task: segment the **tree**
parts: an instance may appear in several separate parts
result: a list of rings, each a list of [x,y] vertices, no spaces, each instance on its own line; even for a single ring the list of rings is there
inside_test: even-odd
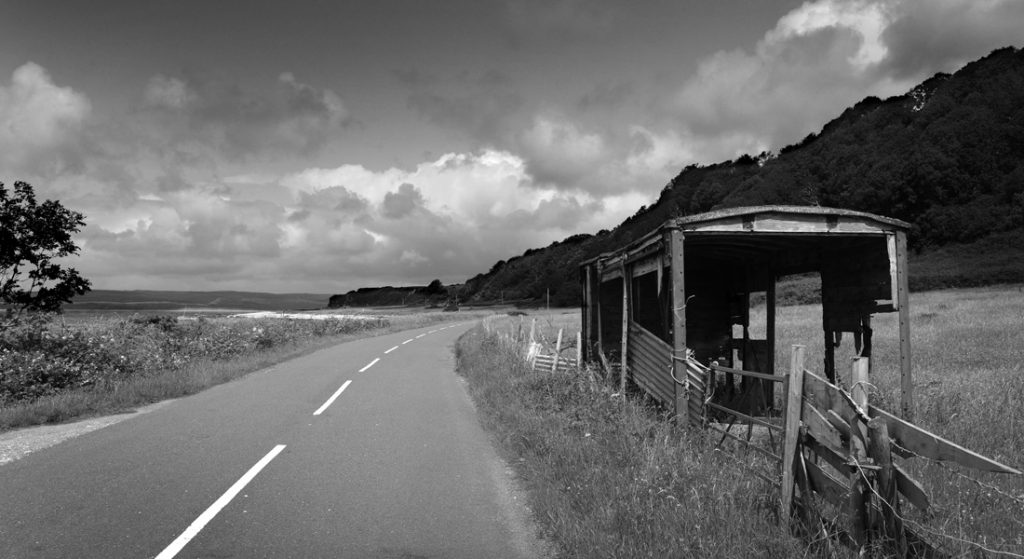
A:
[[[90,290],[90,283],[73,268],[63,266],[54,261],[78,253],[78,248],[71,237],[85,225],[82,214],[68,209],[57,201],[47,200],[41,204],[37,203],[32,185],[16,180],[13,191],[9,191],[0,182],[0,305],[7,307],[7,317],[16,317],[26,311],[59,312],[62,304]]]

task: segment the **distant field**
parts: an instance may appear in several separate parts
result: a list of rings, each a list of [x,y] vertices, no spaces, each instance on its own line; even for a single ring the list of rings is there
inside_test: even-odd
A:
[[[305,310],[326,308],[330,295],[322,294],[287,294],[229,291],[167,291],[133,290],[129,291],[97,289],[74,299],[74,303],[64,307],[67,312],[93,311],[97,310],[130,312],[171,311],[180,311],[184,309],[192,312],[213,311],[258,310]]]

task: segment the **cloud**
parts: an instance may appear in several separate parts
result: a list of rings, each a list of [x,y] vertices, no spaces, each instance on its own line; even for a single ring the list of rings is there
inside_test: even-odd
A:
[[[382,214],[387,218],[396,219],[404,217],[410,214],[418,208],[423,206],[424,199],[422,195],[414,185],[407,183],[403,183],[396,191],[385,194],[381,207]]]
[[[1014,0],[930,0],[926,2],[907,0],[895,3],[893,22],[883,31],[882,38],[889,51],[884,70],[896,78],[918,81],[937,71],[950,71],[999,47],[1008,46],[1021,46],[1024,36],[1024,3]]]
[[[290,72],[281,73],[275,86],[257,91],[247,90],[236,84],[185,79],[157,74],[149,80],[142,94],[143,115],[152,120],[149,127],[165,138],[164,143],[182,149],[189,149],[196,145],[232,159],[243,159],[264,155],[310,155],[323,147],[333,135],[356,122],[339,95],[330,89],[318,88],[300,81]]]
[[[805,3],[783,16],[750,51],[740,50],[719,51],[703,59],[696,73],[685,80],[667,104],[682,134],[692,136],[701,147],[695,155],[703,161],[715,161],[794,143],[867,95],[886,96],[901,94],[934,72],[955,70],[959,65],[1009,43],[1019,43],[1024,36],[1024,4],[1014,0],[853,0],[818,0]]]
[[[573,187],[594,168],[602,163],[608,156],[603,138],[598,134],[585,132],[571,122],[537,116],[531,127],[521,132],[518,143],[528,162],[528,168],[534,179],[542,183],[552,183],[565,187]]]
[[[66,164],[62,159],[71,155],[65,150],[73,149],[91,112],[91,104],[85,96],[71,88],[57,86],[44,68],[29,61],[13,71],[9,85],[0,84],[0,163],[8,172],[25,167],[35,167],[44,166],[58,169]]]

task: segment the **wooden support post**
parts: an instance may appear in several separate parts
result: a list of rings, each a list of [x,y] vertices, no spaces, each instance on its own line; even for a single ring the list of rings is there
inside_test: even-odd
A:
[[[557,368],[559,360],[562,343],[563,329],[559,329],[557,336],[557,338],[554,356],[552,363],[551,373],[557,372]]]
[[[594,266],[595,283],[594,287],[595,291],[595,307],[596,323],[595,327],[596,331],[596,343],[599,355],[604,362],[605,360],[603,350],[603,325],[601,291],[601,285],[603,284],[602,273],[603,266],[599,260]],[[610,369],[608,371],[610,375]]]
[[[536,318],[533,318],[531,324],[529,335],[529,343],[531,346],[535,343],[536,323]]]
[[[669,313],[672,335],[672,372],[676,379],[685,380],[689,384],[689,373],[686,366],[687,347],[686,342],[686,290],[685,286],[684,235],[682,231],[673,226],[664,231],[663,237],[663,245],[668,252],[667,259],[671,270],[668,282],[670,290],[667,298],[670,306]],[[699,427],[702,419],[695,414],[689,414],[689,400],[699,399],[702,406],[704,395],[692,386],[689,392],[677,383],[673,381],[674,393],[674,411],[677,422],[682,423],[687,416],[691,427]]]
[[[577,357],[577,367],[582,369],[583,363],[583,345],[582,338],[583,340],[582,332],[578,332],[576,338],[577,345],[576,349]]]
[[[899,319],[900,357],[901,385],[901,417],[908,421],[913,421],[913,387],[911,363],[910,319],[906,235],[903,231],[899,231],[895,234],[897,289],[897,307]]]
[[[630,282],[629,269],[624,260],[621,266],[622,280],[622,320],[620,368],[620,394],[625,395],[627,377],[628,377],[627,365],[628,361],[628,326],[630,310]]]
[[[858,419],[851,426],[848,450],[850,459],[854,465],[850,475],[850,494],[849,498],[850,530],[851,537],[861,550],[869,544],[869,522],[867,514],[870,495],[869,481],[865,479],[866,471],[859,466],[867,463],[867,426]],[[851,392],[854,402],[867,413],[868,403],[866,386],[869,363],[868,358],[853,358],[851,377],[853,388]]]
[[[593,310],[592,306],[591,273],[591,266],[588,265],[582,269],[582,275],[580,279],[581,287],[581,334],[583,338],[589,339],[589,333],[591,326],[591,321]],[[578,359],[578,363],[582,364],[582,359]]]
[[[785,406],[785,427],[783,444],[781,502],[780,517],[788,524],[791,512],[794,492],[794,475],[796,464],[796,455],[798,451],[799,433],[801,417],[803,389],[803,377],[805,354],[805,347],[801,345],[792,345],[790,371],[787,383],[787,394]],[[810,499],[810,495],[804,495],[805,501]]]
[[[775,375],[775,342],[776,334],[775,330],[776,326],[776,274],[771,268],[768,272],[766,295],[766,330],[767,359],[765,373]],[[775,387],[782,383],[770,382],[765,382],[766,396],[769,409],[775,410]]]
[[[828,380],[834,384],[836,383],[834,332],[830,331],[826,326],[824,333],[824,372]]]

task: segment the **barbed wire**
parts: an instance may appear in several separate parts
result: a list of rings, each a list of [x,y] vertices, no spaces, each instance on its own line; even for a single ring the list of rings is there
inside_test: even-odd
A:
[[[1024,555],[1008,551],[998,550],[991,549],[980,543],[976,542],[933,530],[923,525],[900,514],[888,500],[878,493],[867,474],[858,461],[853,461],[852,464],[855,465],[859,476],[863,479],[866,486],[878,499],[883,505],[889,509],[894,516],[902,522],[912,526],[916,529],[937,537],[953,541],[961,544],[965,544],[978,550],[991,554],[996,554],[1017,559],[1024,559]]]
[[[915,452],[900,445],[894,441],[890,441],[892,445],[902,452],[913,456],[935,465],[957,477],[964,479],[976,485],[981,488],[997,493],[1003,497],[1012,501],[1024,511],[1024,495],[1018,496],[1008,493],[996,486],[984,482],[962,473],[950,467],[943,461],[923,456]]]

